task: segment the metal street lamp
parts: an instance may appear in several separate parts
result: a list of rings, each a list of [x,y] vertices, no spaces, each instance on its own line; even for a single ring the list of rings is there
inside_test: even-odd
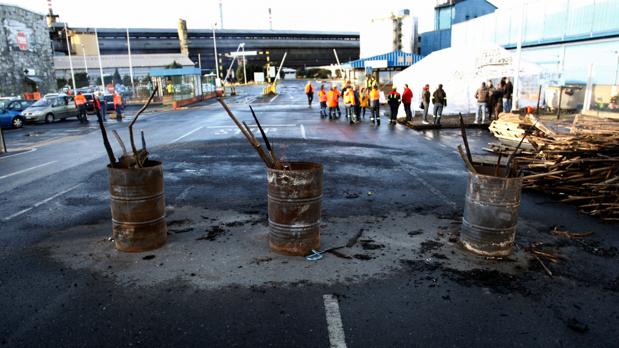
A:
[[[217,49],[216,42],[215,27],[217,23],[214,23],[212,27],[213,36],[214,54],[215,63],[216,71],[216,87],[220,86],[221,84],[219,71],[219,67]]]

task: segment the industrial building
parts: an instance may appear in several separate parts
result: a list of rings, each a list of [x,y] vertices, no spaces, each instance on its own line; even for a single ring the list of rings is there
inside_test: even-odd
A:
[[[143,29],[139,28],[119,29],[108,29],[102,28],[97,30],[99,46],[101,55],[111,55],[128,54],[128,34],[132,54],[170,54],[185,53],[196,67],[201,67],[203,72],[215,71],[215,54],[213,34],[215,34],[215,42],[220,66],[224,72],[232,60],[230,53],[235,52],[241,43],[245,44],[247,64],[261,67],[269,62],[278,64],[287,51],[285,66],[296,69],[312,66],[335,64],[336,60],[333,50],[337,50],[340,60],[344,61],[357,59],[359,55],[359,33],[305,31],[210,29],[186,29],[186,25],[179,25],[179,29]],[[97,55],[94,28],[70,28],[69,39],[73,55]],[[68,55],[67,46],[61,23],[54,23],[52,35],[55,55]]]

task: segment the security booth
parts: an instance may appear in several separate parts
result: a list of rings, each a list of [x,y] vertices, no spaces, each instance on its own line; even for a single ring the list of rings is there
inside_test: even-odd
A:
[[[163,96],[163,105],[173,105],[173,107],[178,107],[191,104],[202,100],[203,92],[202,78],[200,69],[191,67],[169,69],[165,68],[150,69],[149,73],[155,85],[158,86],[159,94]]]

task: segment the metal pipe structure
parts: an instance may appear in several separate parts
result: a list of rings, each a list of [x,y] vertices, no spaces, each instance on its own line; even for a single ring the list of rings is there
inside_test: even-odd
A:
[[[128,53],[129,65],[130,77],[132,88],[132,93],[135,94],[135,87],[134,82],[133,67],[132,62],[131,47],[129,33],[129,28],[126,29],[126,30]]]
[[[243,54],[243,67],[244,83],[246,86],[247,82],[246,69],[246,65],[245,48],[244,50],[245,45],[243,44],[242,50]]]
[[[278,70],[277,71],[273,84],[275,84],[279,78],[280,74],[282,68],[287,55],[287,51],[286,50],[283,57]]]
[[[65,39],[66,37],[67,50],[69,58],[70,69],[72,82],[73,90],[74,92],[76,89],[75,78],[74,74],[74,70],[72,62],[71,47],[69,42],[67,25],[64,22]]]
[[[97,48],[98,61],[99,63],[100,76],[102,88],[103,93],[105,93],[105,86],[103,73],[101,55],[99,45],[99,41],[98,37],[97,28],[94,28],[96,42]]]
[[[236,54],[235,54],[231,63],[224,78],[224,81],[228,81],[227,80],[231,72],[232,67],[236,60],[238,56],[239,51],[243,48],[244,48],[245,43],[240,43],[238,47],[237,46]]]

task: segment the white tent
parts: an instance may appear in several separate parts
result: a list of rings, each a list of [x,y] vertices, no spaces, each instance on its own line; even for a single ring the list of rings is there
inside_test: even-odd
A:
[[[443,114],[472,113],[476,112],[476,104],[475,93],[482,83],[490,80],[496,86],[502,77],[506,76],[512,78],[516,69],[516,57],[515,52],[508,51],[498,46],[489,46],[481,48],[449,48],[434,52],[415,64],[394,76],[393,81],[398,91],[402,91],[405,83],[413,90],[413,107],[418,108],[420,101],[422,88],[425,84],[429,84],[431,94],[441,83],[447,95],[447,107],[443,109]],[[542,69],[536,64],[520,60],[520,89],[519,107],[535,105],[537,101],[538,86],[541,82]],[[430,104],[430,114],[433,108]]]

